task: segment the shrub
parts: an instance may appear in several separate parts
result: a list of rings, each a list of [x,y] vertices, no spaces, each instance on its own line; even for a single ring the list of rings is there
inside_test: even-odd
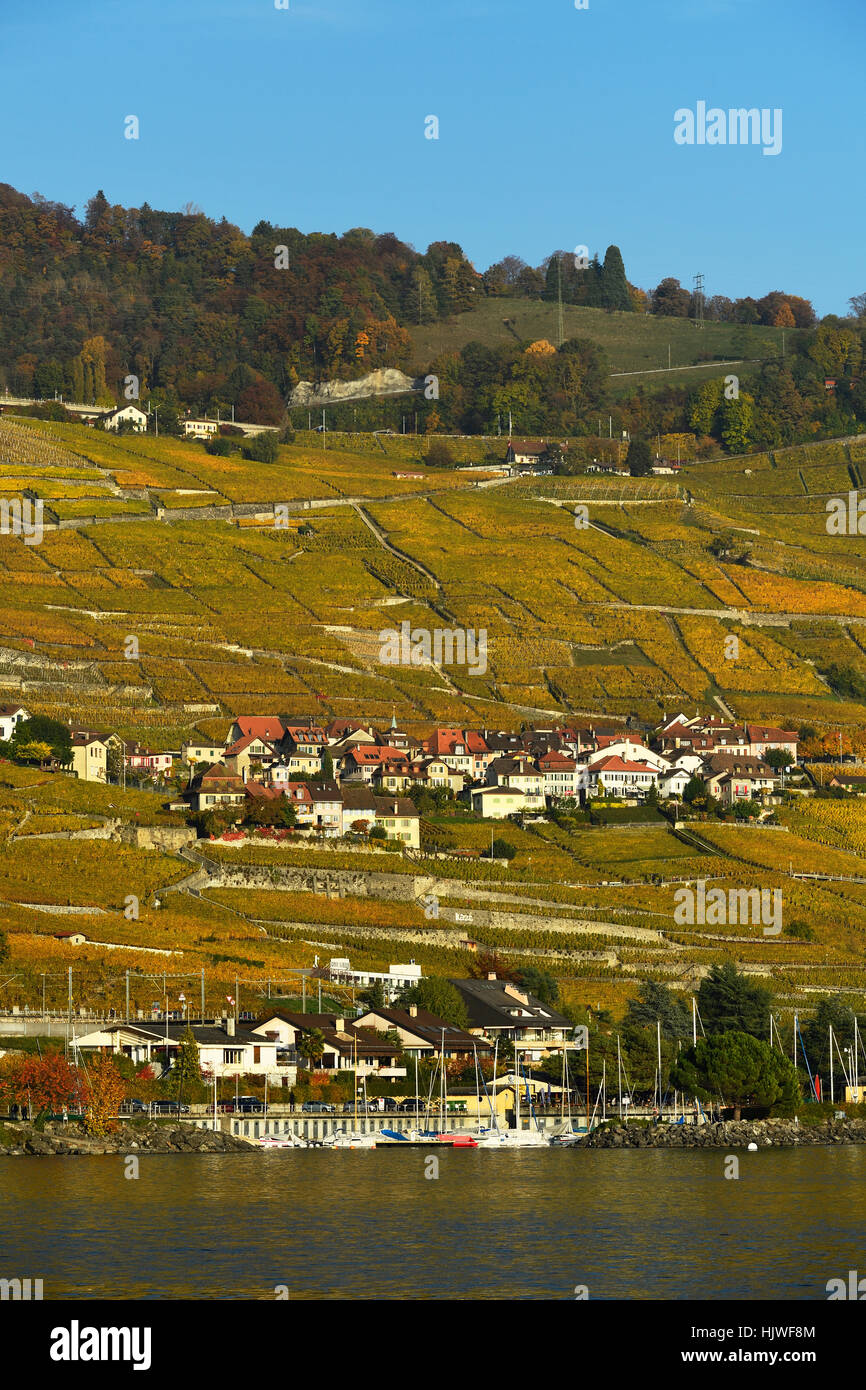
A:
[[[274,463],[278,460],[279,448],[277,434],[272,430],[267,430],[257,435],[242,450],[245,459],[270,464]]]

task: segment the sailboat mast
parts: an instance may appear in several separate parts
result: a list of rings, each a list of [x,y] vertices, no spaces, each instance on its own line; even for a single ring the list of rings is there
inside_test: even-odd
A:
[[[657,1020],[657,1042],[658,1064],[658,1081],[659,1103],[659,1117],[661,1117],[662,1103],[662,1072],[661,1047],[660,1020]]]
[[[621,1068],[621,1051],[620,1036],[618,1033],[617,1038],[617,1053],[618,1075],[618,1108],[620,1121],[622,1121],[622,1091]]]
[[[829,1024],[829,1053],[830,1083],[831,1103],[835,1105],[834,1082],[833,1055],[833,1032],[832,1023]]]

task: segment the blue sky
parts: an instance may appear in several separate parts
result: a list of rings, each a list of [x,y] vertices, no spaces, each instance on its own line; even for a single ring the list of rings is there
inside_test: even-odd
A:
[[[819,313],[845,313],[849,296],[866,290],[863,241],[862,119],[858,108],[866,8],[862,0],[594,0],[583,11],[568,0],[293,0],[288,11],[262,0],[4,0],[0,6],[2,181],[78,207],[100,186],[111,201],[175,209],[190,201],[249,230],[261,219],[310,232],[365,226],[394,233],[422,250],[431,240],[457,240],[480,270],[509,252],[536,264],[553,249],[620,244],[630,280],[648,289],[670,273],[688,285],[703,270],[708,294],[756,295],[780,288],[812,299]],[[673,139],[675,110],[707,106],[783,109],[783,146],[776,158],[753,146],[678,146]],[[124,117],[139,116],[140,140],[123,139]],[[423,138],[427,115],[440,119],[439,140]]]

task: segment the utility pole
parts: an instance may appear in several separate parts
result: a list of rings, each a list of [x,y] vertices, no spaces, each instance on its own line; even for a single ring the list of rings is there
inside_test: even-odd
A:
[[[130,973],[127,968],[125,976],[125,1021],[129,1024],[130,1016],[130,984],[129,977]]]
[[[704,304],[705,300],[704,289],[704,277],[703,273],[697,273],[694,278],[695,316],[696,327],[700,329],[704,328]]]
[[[564,339],[563,307],[562,302],[561,269],[562,255],[560,252],[557,257],[558,302],[558,318],[557,322],[558,346],[562,346]]]
[[[204,968],[201,971],[201,1019],[203,1025],[205,1016],[205,985]]]

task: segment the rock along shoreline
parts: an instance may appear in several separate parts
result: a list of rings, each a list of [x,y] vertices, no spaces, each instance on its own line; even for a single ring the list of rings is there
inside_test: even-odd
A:
[[[788,1119],[770,1119],[761,1121],[731,1121],[697,1126],[691,1125],[663,1124],[651,1126],[615,1125],[594,1132],[581,1142],[580,1147],[601,1149],[668,1148],[740,1148],[754,1142],[760,1148],[775,1147],[828,1146],[842,1144],[866,1144],[866,1120],[829,1120],[816,1125],[804,1125]]]
[[[28,1122],[7,1122],[0,1126],[0,1156],[79,1156],[113,1154],[140,1154],[249,1153],[259,1148],[248,1141],[223,1131],[204,1129],[189,1125],[170,1126],[151,1123],[136,1127],[122,1126],[115,1132],[102,1136],[92,1136],[77,1124],[48,1123],[41,1129]]]

